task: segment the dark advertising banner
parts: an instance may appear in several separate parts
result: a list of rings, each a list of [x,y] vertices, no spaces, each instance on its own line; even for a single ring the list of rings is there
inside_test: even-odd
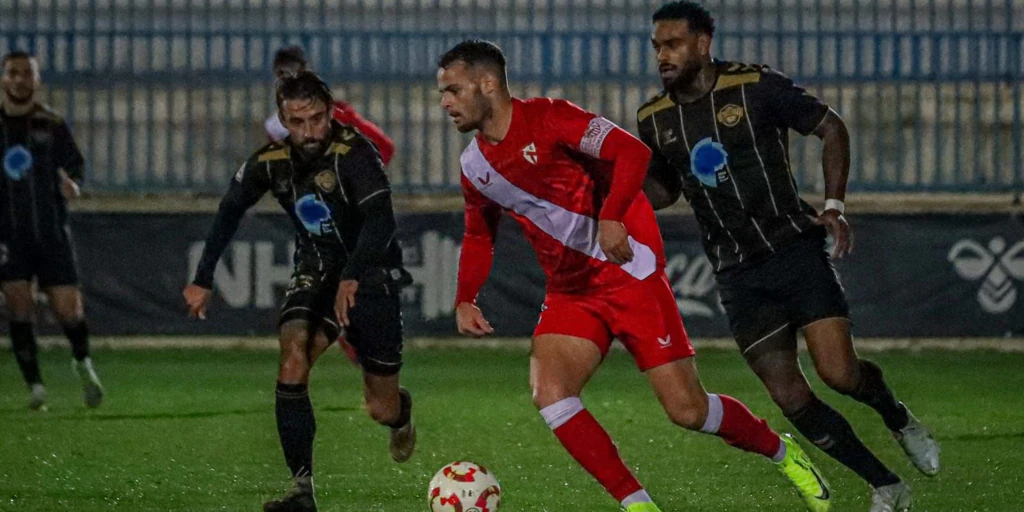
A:
[[[216,272],[216,301],[206,322],[187,319],[180,293],[197,262],[212,214],[75,214],[73,226],[86,295],[86,310],[96,334],[273,334],[276,323],[276,306],[290,277],[294,230],[283,215],[265,214],[248,216]],[[837,263],[852,308],[858,336],[879,337],[1024,336],[1024,220],[1011,214],[962,215],[866,215],[852,218],[857,242],[853,256]],[[454,213],[400,215],[399,222],[407,266],[417,282],[403,294],[406,330],[410,336],[454,336],[453,306],[463,215]],[[501,336],[527,336],[532,332],[543,296],[544,279],[533,253],[513,221],[502,221],[492,275],[481,295],[480,305]],[[693,216],[661,216],[668,257],[668,273],[688,329],[693,337],[728,337],[728,323],[718,300],[713,272],[700,247],[698,231]]]

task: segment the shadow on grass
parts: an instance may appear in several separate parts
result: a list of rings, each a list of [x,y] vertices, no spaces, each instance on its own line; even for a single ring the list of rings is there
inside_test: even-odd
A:
[[[42,421],[97,421],[152,420],[162,420],[199,419],[254,415],[273,414],[274,409],[271,405],[266,407],[212,411],[178,412],[152,412],[133,414],[105,414],[101,412],[80,411],[75,413],[61,413],[32,411],[25,408],[14,408],[0,409],[0,417],[7,416],[19,416],[23,419],[38,419]],[[315,413],[353,412],[362,410],[358,407],[342,406],[330,406],[326,407],[315,408]]]

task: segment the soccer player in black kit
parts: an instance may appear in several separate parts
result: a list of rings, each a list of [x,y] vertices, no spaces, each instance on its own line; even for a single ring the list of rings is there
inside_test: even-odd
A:
[[[2,57],[3,100],[0,104],[0,153],[3,169],[0,178],[0,287],[5,296],[11,320],[9,325],[12,348],[22,374],[31,392],[30,408],[45,411],[46,392],[40,373],[33,323],[35,307],[32,285],[33,277],[48,296],[50,305],[70,342],[74,358],[72,366],[82,380],[85,402],[88,407],[98,407],[103,400],[104,392],[89,356],[89,342],[73,244],[68,223],[67,200],[79,196],[79,185],[84,176],[84,160],[73,139],[67,123],[49,108],[35,101],[35,94],[41,84],[38,63],[29,53],[14,51]]]
[[[411,420],[412,396],[399,385],[403,333],[398,291],[412,280],[403,266],[401,250],[395,237],[396,225],[389,184],[379,155],[373,144],[356,130],[331,119],[332,97],[329,87],[315,74],[306,70],[278,84],[277,102],[282,122],[291,134],[283,141],[270,143],[256,152],[237,170],[221,203],[193,282],[183,292],[192,315],[203,319],[212,294],[213,275],[216,264],[234,234],[244,213],[269,190],[291,219],[297,231],[294,271],[279,318],[280,365],[276,391],[276,417],[281,444],[295,484],[283,498],[264,503],[265,512],[304,512],[316,510],[312,481],[313,443],[316,428],[308,386],[311,367],[344,327],[349,342],[355,347],[363,374],[367,411],[377,423],[390,427],[390,454],[397,462],[405,462],[412,456],[416,434]]]
[[[693,209],[701,229],[702,242],[716,274],[717,285],[734,336],[748,364],[763,382],[775,402],[799,431],[822,450],[861,476],[873,487],[871,512],[907,511],[912,503],[909,488],[865,447],[844,417],[813,394],[797,360],[797,332],[802,331],[819,377],[833,389],[875,409],[915,466],[930,477],[939,471],[939,447],[924,426],[892,394],[878,365],[858,357],[852,341],[849,312],[843,289],[826,248],[826,233],[836,241],[832,257],[841,258],[853,249],[853,235],[843,212],[850,159],[849,133],[838,114],[786,76],[765,66],[719,61],[709,56],[715,21],[699,3],[668,2],[653,15],[653,44],[665,90],[638,109],[639,136],[654,151],[644,189],[657,209],[669,206],[683,194]],[[822,161],[826,186],[826,205],[821,214],[801,199],[788,165],[788,131],[792,129],[805,136],[813,134],[823,140]]]

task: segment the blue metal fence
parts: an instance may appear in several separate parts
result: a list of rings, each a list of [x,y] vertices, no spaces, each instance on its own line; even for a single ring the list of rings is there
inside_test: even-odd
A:
[[[508,55],[516,94],[563,96],[634,129],[636,107],[659,88],[649,40],[650,15],[661,2],[642,0],[37,0],[7,0],[0,4],[0,51],[22,48],[39,55],[47,88],[43,98],[70,120],[91,165],[91,187],[103,190],[220,192],[241,160],[264,140],[260,124],[273,108],[269,62],[275,50],[285,43],[305,46],[312,65],[336,86],[336,92],[389,132],[399,148],[389,171],[397,189],[412,192],[452,190],[458,186],[458,155],[466,140],[443,118],[434,81],[436,56],[465,36],[486,37],[499,43]],[[1024,67],[1024,1],[1007,0],[713,0],[706,3],[719,20],[713,51],[723,59],[768,64],[791,75],[833,105],[849,123],[855,144],[850,188],[862,190],[989,191],[1024,189],[1022,122]],[[805,189],[822,188],[817,140],[794,141],[793,168]]]

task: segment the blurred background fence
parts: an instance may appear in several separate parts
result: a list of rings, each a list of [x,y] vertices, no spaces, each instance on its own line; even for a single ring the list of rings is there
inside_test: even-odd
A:
[[[562,96],[634,129],[636,107],[660,89],[649,41],[651,13],[661,2],[627,0],[6,0],[0,3],[0,51],[24,49],[39,55],[47,87],[42,98],[69,119],[89,162],[92,191],[219,193],[242,160],[265,141],[261,121],[273,111],[271,57],[284,44],[302,44],[313,66],[335,86],[336,93],[384,128],[399,148],[390,170],[395,189],[405,192],[443,192],[458,189],[458,156],[466,140],[442,116],[434,79],[436,58],[464,37],[484,37],[498,42],[508,54],[516,94]],[[722,59],[767,64],[789,74],[834,106],[850,123],[854,147],[851,189],[879,191],[1017,191],[1024,190],[1022,124],[1024,68],[1024,2],[1011,0],[712,0],[706,3],[718,20],[713,53]],[[816,140],[795,140],[793,148],[794,171],[806,191],[822,188]]]

